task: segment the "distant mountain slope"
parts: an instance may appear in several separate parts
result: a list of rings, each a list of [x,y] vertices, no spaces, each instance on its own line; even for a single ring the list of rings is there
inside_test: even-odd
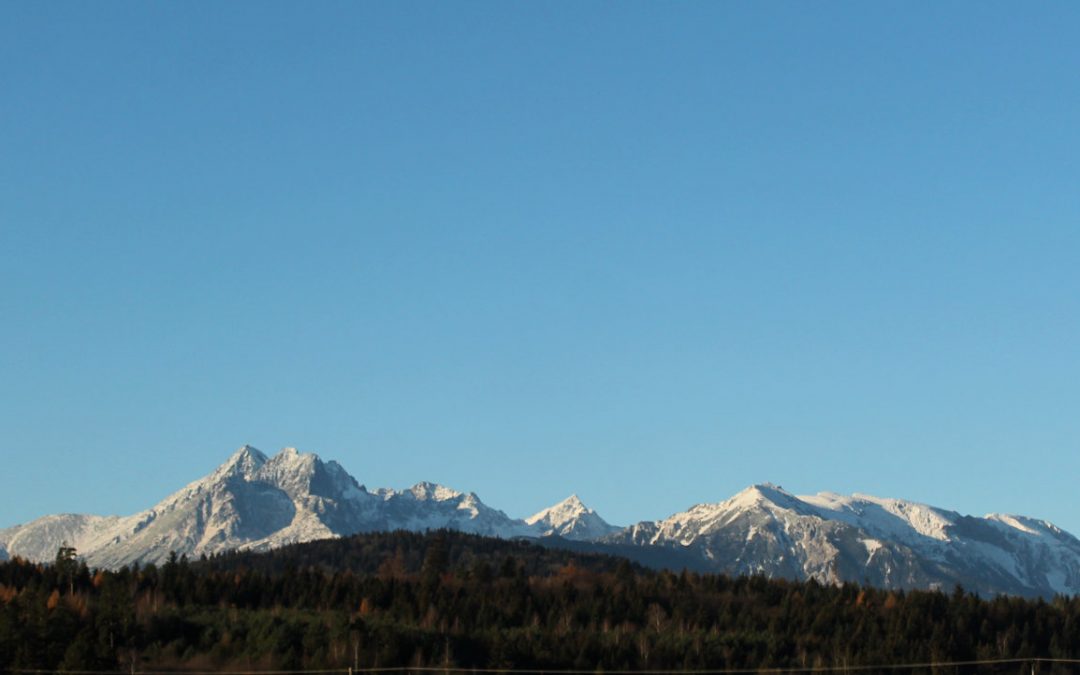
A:
[[[700,504],[662,520],[642,522],[622,529],[611,526],[574,496],[521,521],[483,503],[478,496],[424,481],[406,490],[367,490],[338,464],[288,447],[273,457],[245,445],[217,469],[142,512],[127,517],[64,514],[49,516],[0,531],[0,559],[17,555],[37,561],[50,561],[63,541],[76,547],[89,565],[113,568],[136,562],[161,562],[173,551],[191,556],[234,550],[263,551],[297,543],[374,531],[446,529],[502,538],[539,538],[546,547],[620,555],[647,566],[815,580],[825,583],[851,581],[889,588],[951,588],[958,584],[984,594],[1004,593],[1031,596],[1080,593],[1080,540],[1045,521],[999,513],[980,518],[905,500],[827,493],[799,498],[772,484],[755,485],[720,503]]]
[[[542,535],[542,528],[511,517],[484,504],[474,493],[464,493],[423,481],[407,490],[367,490],[334,461],[325,462],[315,455],[287,448],[271,458],[251,446],[243,446],[209,475],[192,483],[143,512],[124,517],[106,517],[69,514],[43,517],[24,525],[0,530],[0,557],[17,555],[36,561],[51,561],[62,542],[75,546],[90,566],[114,568],[137,562],[163,562],[172,550],[192,557],[235,549],[266,550],[293,543],[374,531],[450,529],[504,538]],[[596,527],[598,516],[586,508],[580,514],[588,523],[579,527],[571,513],[560,524],[569,531]]]
[[[1005,593],[1030,596],[1080,593],[1080,540],[1045,521],[995,514],[980,519],[908,501],[859,495],[847,497],[829,493],[799,498],[772,484],[754,485],[724,502],[699,505],[660,521],[639,523],[600,540],[604,543],[667,547],[694,554],[712,570],[736,574],[754,574],[834,583],[853,581],[888,588],[951,588],[958,584],[985,594]]]
[[[407,490],[398,491],[383,489],[375,493],[383,500],[378,530],[400,529],[414,531],[449,529],[496,537],[535,536],[536,532],[522,521],[510,518],[505,513],[485,505],[475,493],[463,493],[433,483],[421,482]]]
[[[56,514],[42,517],[24,526],[18,526],[0,530],[0,559],[7,559],[14,554],[35,561],[52,561],[55,557],[60,543],[66,542],[82,549],[88,549],[108,538],[107,532],[123,519],[114,516],[110,517],[72,514]]]
[[[443,550],[446,569],[456,569],[477,575],[482,565],[488,575],[504,574],[507,559],[526,576],[550,576],[561,573],[568,565],[598,573],[613,572],[623,563],[623,557],[595,551],[547,545],[548,539],[505,539],[449,530],[423,532],[398,530],[391,532],[367,532],[344,537],[293,544],[268,551],[239,551],[222,554],[191,565],[198,570],[230,571],[245,570],[277,575],[289,569],[321,569],[328,572],[349,571],[357,575],[420,574],[433,547],[438,546]],[[630,566],[640,572],[639,566]]]
[[[559,503],[541,511],[526,519],[526,523],[540,530],[541,535],[557,535],[568,539],[585,541],[597,539],[621,529],[607,523],[594,511],[585,506],[576,494]]]

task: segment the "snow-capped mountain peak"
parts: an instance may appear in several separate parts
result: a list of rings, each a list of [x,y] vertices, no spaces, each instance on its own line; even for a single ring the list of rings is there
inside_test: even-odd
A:
[[[811,496],[804,496],[799,499],[824,511],[827,517],[862,526],[883,538],[915,542],[924,538],[942,541],[949,540],[949,531],[959,518],[959,514],[916,502],[890,498],[882,498],[859,493],[847,496],[824,492]]]
[[[585,513],[590,512],[577,495],[574,494],[552,506],[524,519],[529,524],[534,524],[541,521],[545,521],[553,525],[557,525]]]
[[[993,514],[979,518],[917,502],[862,494],[843,495],[829,492],[797,497],[776,484],[756,483],[723,501],[699,504],[659,521],[646,521],[621,529],[607,523],[575,494],[521,521],[487,505],[474,492],[460,492],[436,483],[421,482],[408,489],[368,491],[337,463],[288,447],[271,457],[250,446],[243,446],[218,467],[144,511],[126,517],[61,514],[0,530],[0,559],[18,555],[37,561],[51,561],[62,541],[74,546],[90,566],[115,567],[136,562],[160,562],[172,551],[193,556],[235,549],[263,550],[291,543],[379,530],[427,530],[445,528],[498,537],[546,537],[584,541],[597,550],[622,555],[638,550],[644,564],[739,574],[761,574],[834,583],[849,580],[891,588],[949,588],[958,583],[975,592],[1051,596],[1080,594],[1080,540],[1049,522],[1017,515]]]
[[[760,483],[749,486],[723,502],[697,504],[686,511],[675,514],[661,521],[635,526],[633,538],[637,543],[656,544],[666,541],[689,545],[700,537],[729,528],[735,523],[749,520],[763,520],[776,521],[805,515],[813,511],[811,507],[781,487],[771,483]]]
[[[728,500],[721,504],[725,511],[761,508],[765,508],[797,511],[805,507],[799,499],[778,485],[771,483],[760,483],[749,486]]]
[[[225,476],[234,475],[251,476],[263,466],[268,460],[267,456],[256,448],[249,445],[244,445],[238,449],[207,478],[219,479]]]
[[[426,481],[423,481],[416,484],[408,491],[415,499],[423,501],[429,500],[438,501],[446,501],[456,499],[463,497],[463,493],[457,491],[438,484]]]
[[[574,494],[564,500],[525,519],[526,523],[536,529],[540,535],[558,535],[568,539],[588,540],[601,537],[620,529],[607,523],[594,511],[586,506],[577,495]]]
[[[891,588],[950,588],[957,583],[981,593],[1012,593],[1026,595],[1076,594],[1080,589],[1080,540],[1049,523],[1031,518],[994,514],[982,519],[916,502],[862,494],[842,495],[827,492],[798,497],[774,485],[760,484],[749,487],[724,502],[698,505],[657,522],[641,522],[603,540],[608,543],[673,548],[697,557],[702,568],[736,574],[755,573],[799,579],[812,578],[828,583],[850,580]]]
[[[304,493],[314,489],[317,476],[325,470],[325,465],[315,453],[302,453],[294,448],[284,448],[271,458],[262,466],[254,477],[257,480],[271,484],[283,490],[294,498]]]
[[[1030,536],[1055,540],[1075,540],[1073,536],[1048,521],[1016,515],[997,513],[992,513],[985,516],[986,520],[1001,524]]]
[[[191,556],[235,549],[268,549],[291,543],[376,530],[451,528],[498,536],[530,535],[527,525],[483,504],[474,493],[463,493],[432,483],[421,483],[406,491],[381,490],[371,494],[336,462],[324,462],[317,455],[286,447],[271,458],[249,445],[235,451],[222,465],[143,512],[128,517],[52,516],[0,531],[0,548],[4,555],[23,554],[38,560],[50,560],[62,540],[74,545],[90,566],[115,567],[135,562],[161,562],[173,551]]]

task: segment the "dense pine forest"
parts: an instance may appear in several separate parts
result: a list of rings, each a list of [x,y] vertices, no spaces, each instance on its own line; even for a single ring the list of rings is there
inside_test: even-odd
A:
[[[499,668],[614,670],[650,669],[801,668],[1041,657],[1080,658],[1080,598],[1056,598],[1052,602],[1005,597],[981,599],[965,592],[893,592],[859,587],[647,570],[623,560],[449,532],[423,534],[395,532],[298,545],[264,554],[237,553],[194,561],[174,557],[164,564],[107,571],[88,570],[70,549],[61,549],[54,564],[34,564],[18,559],[0,563],[0,670],[255,670],[426,666],[450,669]],[[999,666],[991,672],[1029,672],[1030,665]]]

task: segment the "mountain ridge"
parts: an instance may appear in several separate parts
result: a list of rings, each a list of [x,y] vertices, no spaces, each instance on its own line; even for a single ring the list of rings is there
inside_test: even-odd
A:
[[[531,538],[550,546],[620,555],[656,567],[815,580],[831,584],[854,581],[890,589],[949,588],[958,584],[981,593],[1043,596],[1080,594],[1080,540],[1050,522],[1024,516],[994,513],[980,518],[916,502],[857,493],[847,496],[829,492],[799,497],[772,483],[757,483],[720,502],[701,503],[662,519],[619,527],[609,524],[575,495],[525,518],[514,518],[484,503],[477,495],[423,480],[406,489],[368,489],[337,463],[289,447],[270,457],[251,446],[242,446],[212,472],[178,490],[150,508],[127,517],[59,513],[0,530],[0,559],[18,555],[36,561],[50,561],[62,542],[76,547],[89,565],[114,568],[133,563],[161,562],[173,551],[191,556],[235,550],[265,551],[289,544],[375,531],[446,529],[502,538]]]
[[[114,568],[133,563],[162,562],[172,551],[193,556],[237,549],[259,551],[301,542],[365,532],[400,529],[418,531],[444,528],[503,538],[540,536],[540,529],[484,504],[474,492],[461,492],[426,480],[403,490],[385,488],[369,491],[338,464],[288,446],[272,457],[247,444],[231,454],[221,465],[145,510],[129,516],[106,516],[67,514],[45,516],[25,524],[0,529],[0,558],[17,555],[37,561],[51,561],[61,542],[75,546],[89,565]],[[610,527],[589,508],[582,512],[592,527]],[[574,524],[568,521],[563,536],[574,537]]]
[[[887,588],[949,588],[958,584],[981,593],[1035,596],[1072,595],[1080,591],[1080,540],[1049,522],[1025,517],[995,514],[980,518],[911,501],[857,494],[848,497],[826,492],[800,497],[768,483],[751,486],[723,502],[696,505],[660,521],[643,521],[600,540],[605,543],[647,546],[679,546],[715,563],[716,571],[800,579],[811,578],[828,583],[855,581]]]

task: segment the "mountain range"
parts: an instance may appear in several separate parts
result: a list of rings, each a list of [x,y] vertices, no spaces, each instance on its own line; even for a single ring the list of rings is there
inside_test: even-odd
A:
[[[0,531],[0,559],[17,556],[36,561],[52,560],[61,544],[73,545],[90,567],[115,568],[132,563],[161,563],[173,551],[195,557],[238,549],[261,551],[295,543],[375,531],[449,529],[502,538],[530,537],[546,545],[620,555],[654,567],[802,579],[834,584],[848,581],[895,589],[950,589],[957,585],[985,594],[1043,596],[1080,594],[1080,540],[1044,520],[1001,514],[976,517],[905,500],[829,493],[797,497],[770,483],[751,486],[723,502],[697,505],[662,520],[641,522],[627,527],[612,526],[575,496],[529,517],[519,520],[483,503],[478,496],[423,481],[406,490],[366,489],[339,464],[288,447],[272,457],[245,445],[213,472],[179,490],[151,508],[131,516],[51,515]]]

